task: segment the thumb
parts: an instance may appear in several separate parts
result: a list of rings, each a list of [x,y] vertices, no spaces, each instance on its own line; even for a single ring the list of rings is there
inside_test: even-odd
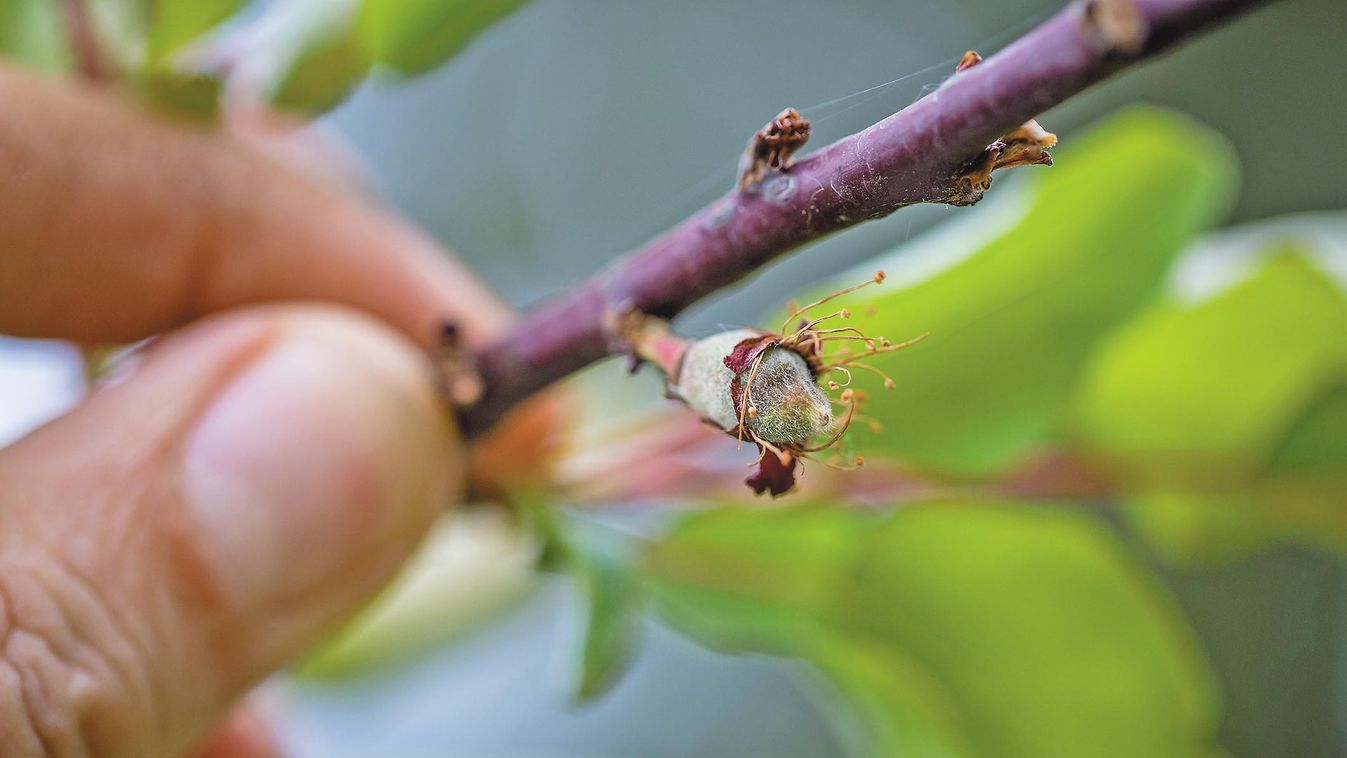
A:
[[[460,479],[448,415],[436,396],[427,362],[402,338],[363,317],[327,307],[275,306],[217,316],[165,339],[126,380],[95,392],[82,406],[0,453],[0,737],[0,743],[32,754],[177,755],[196,743],[242,691],[328,632],[389,578],[454,491]]]

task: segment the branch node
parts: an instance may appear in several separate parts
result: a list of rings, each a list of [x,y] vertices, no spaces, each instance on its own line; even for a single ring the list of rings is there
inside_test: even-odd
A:
[[[485,382],[472,352],[464,349],[461,344],[461,336],[457,325],[447,321],[441,327],[439,343],[432,355],[437,371],[437,379],[441,392],[456,407],[467,407],[475,404],[484,396]]]
[[[619,314],[611,314],[610,330],[619,349],[627,355],[630,369],[633,373],[643,362],[654,363],[670,381],[676,380],[681,362],[689,344],[687,340],[673,333],[667,320],[647,314],[637,309],[631,309]]]
[[[999,169],[1030,165],[1052,165],[1052,159],[1048,150],[1057,144],[1057,136],[1043,129],[1036,120],[1032,119],[992,143],[962,169],[955,178],[948,203],[957,206],[971,205],[979,201],[992,184],[992,172]],[[962,72],[982,62],[982,57],[974,51],[966,52],[956,68],[956,73]]]
[[[1150,35],[1149,25],[1142,11],[1133,0],[1084,0],[1081,14],[1081,35],[1092,51],[1100,55],[1136,56],[1142,52]]]
[[[786,108],[751,137],[746,150],[740,162],[737,186],[741,191],[759,184],[770,171],[785,171],[791,166],[793,154],[807,143],[812,128],[810,121],[802,117],[795,108]]]

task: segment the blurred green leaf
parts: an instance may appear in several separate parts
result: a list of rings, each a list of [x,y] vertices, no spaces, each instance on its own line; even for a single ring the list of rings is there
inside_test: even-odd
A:
[[[36,69],[52,72],[63,72],[69,69],[70,59],[58,6],[49,0],[0,0],[0,54],[17,60]]]
[[[757,651],[803,657],[824,673],[869,728],[870,755],[1017,756],[1198,756],[1212,754],[1215,712],[1213,684],[1191,636],[1168,597],[1097,521],[1062,508],[1005,503],[928,504],[883,514],[805,507],[777,510],[722,509],[690,516],[650,549],[644,563],[647,580],[663,617],[713,648],[737,652]]]
[[[1216,296],[1190,306],[1171,302],[1156,305],[1109,341],[1088,370],[1077,403],[1077,427],[1083,439],[1131,496],[1129,513],[1142,531],[1171,557],[1221,558],[1283,538],[1347,548],[1347,305],[1347,294],[1297,248],[1283,245],[1263,253],[1268,260],[1252,276]]]
[[[499,510],[464,510],[442,519],[394,581],[368,607],[303,662],[297,672],[303,676],[320,679],[349,677],[406,661],[466,633],[523,599],[536,583],[533,565],[537,550],[529,538]]]
[[[1292,542],[1342,551],[1347,549],[1347,506],[1342,493],[1347,490],[1347,482],[1340,482],[1326,486],[1322,483],[1290,480],[1262,482],[1218,493],[1175,487],[1157,487],[1133,493],[1124,498],[1124,514],[1147,542],[1171,562],[1213,562],[1230,560],[1281,542]]]
[[[951,267],[908,288],[872,287],[840,301],[854,313],[851,324],[868,334],[900,341],[928,331],[932,336],[916,347],[868,361],[892,376],[896,389],[885,393],[873,376],[856,372],[857,385],[869,390],[866,412],[882,421],[884,432],[868,442],[871,449],[944,474],[990,477],[1013,464],[1053,431],[1082,368],[1095,344],[1153,295],[1176,254],[1194,234],[1220,216],[1227,206],[1236,180],[1232,156],[1221,138],[1183,118],[1153,109],[1132,109],[1112,118],[1063,149],[1051,169],[1038,169],[1016,188],[1020,197],[1000,197],[995,207],[975,210],[962,228],[968,231],[947,254],[967,256]],[[1023,209],[1007,228],[1002,216],[1009,203]]]
[[[524,4],[525,0],[364,0],[359,25],[363,42],[376,61],[405,74],[418,74],[432,69],[455,55],[469,44],[477,35]]]
[[[214,122],[218,118],[223,84],[219,79],[213,76],[180,72],[167,68],[141,70],[134,80],[135,91],[141,101],[161,113],[188,121],[205,124]]]
[[[566,571],[577,584],[582,615],[573,656],[570,683],[572,701],[582,703],[597,698],[612,688],[631,663],[641,635],[643,595],[631,563],[629,538],[595,524],[568,515],[566,511],[538,502],[526,507],[531,525],[542,547],[539,564],[543,569]]]
[[[1347,386],[1339,385],[1318,396],[1277,445],[1272,454],[1268,466],[1269,472],[1277,475],[1347,476]],[[1339,327],[1347,331],[1347,322],[1342,322]],[[1347,375],[1347,364],[1343,372]]]
[[[370,58],[358,37],[351,18],[328,29],[316,31],[305,40],[272,89],[271,96],[272,103],[283,110],[307,116],[316,116],[339,105],[364,78],[368,72],[371,64]]]
[[[196,39],[235,13],[245,4],[247,0],[154,0],[147,42],[147,57],[152,66],[157,64],[188,43]]]
[[[576,657],[577,669],[573,678],[574,698],[580,701],[591,700],[607,692],[627,669],[640,638],[640,618],[641,598],[636,581],[626,563],[610,555],[587,553],[572,556],[572,573],[580,584],[584,613],[579,653]]]
[[[1347,375],[1347,298],[1336,284],[1298,253],[1287,251],[1274,256],[1259,273],[1215,298],[1190,307],[1167,302],[1150,310],[1108,342],[1085,376],[1077,409],[1078,426],[1090,443],[1142,474],[1212,484],[1245,481],[1268,459],[1279,440],[1307,405]]]

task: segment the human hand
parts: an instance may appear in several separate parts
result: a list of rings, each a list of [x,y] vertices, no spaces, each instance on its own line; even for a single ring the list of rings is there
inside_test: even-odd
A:
[[[506,309],[424,237],[362,203],[314,184],[217,135],[159,124],[100,94],[68,88],[0,67],[0,265],[0,333],[99,344],[133,341],[166,332],[128,375],[95,390],[74,409],[0,453],[0,755],[176,756],[198,749],[220,755],[266,755],[271,750],[243,715],[227,716],[242,693],[335,627],[388,579],[462,483],[461,457],[450,418],[436,395],[424,353],[442,320],[456,321],[469,344],[480,343],[508,321]]]

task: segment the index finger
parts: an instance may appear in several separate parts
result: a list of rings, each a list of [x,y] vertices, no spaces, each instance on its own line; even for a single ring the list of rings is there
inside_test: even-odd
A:
[[[433,344],[439,323],[455,321],[470,342],[480,342],[505,326],[509,310],[463,267],[421,233],[385,213],[309,181],[216,133],[157,121],[106,94],[48,81],[0,65],[0,102],[17,106],[0,109],[0,332],[26,337],[54,337],[89,343],[134,341],[169,329],[208,313],[248,303],[281,300],[324,300],[353,306],[380,317],[422,344]]]

